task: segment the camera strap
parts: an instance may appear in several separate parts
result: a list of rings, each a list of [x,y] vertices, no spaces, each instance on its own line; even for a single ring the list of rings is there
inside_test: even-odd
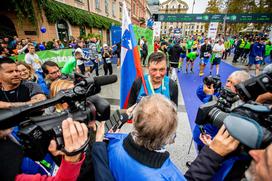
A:
[[[85,145],[83,145],[78,149],[77,149],[74,151],[70,152],[65,149],[65,147],[60,150],[63,152],[68,156],[74,156],[82,152],[83,152],[83,150],[87,147],[89,142],[91,138],[91,134],[89,134],[87,141],[83,144]]]

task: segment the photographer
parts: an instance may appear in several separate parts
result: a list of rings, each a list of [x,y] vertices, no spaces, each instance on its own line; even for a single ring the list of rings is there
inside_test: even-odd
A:
[[[86,157],[80,153],[74,156],[68,156],[61,151],[57,150],[57,146],[56,141],[52,140],[49,145],[48,150],[53,154],[51,155],[57,156],[62,155],[63,159],[60,167],[56,175],[57,176],[49,177],[44,175],[36,174],[37,175],[20,174],[20,166],[22,155],[18,155],[18,152],[13,150],[9,150],[9,154],[2,155],[6,147],[1,147],[0,156],[1,154],[0,161],[1,162],[0,169],[0,173],[1,179],[6,180],[14,180],[18,181],[39,180],[70,180],[68,181],[76,180],[79,174],[81,165]],[[85,124],[73,121],[70,117],[62,122],[62,126],[65,149],[70,152],[78,149],[87,141],[88,130]],[[1,130],[1,136],[0,141],[5,144],[12,144],[12,142],[8,142],[10,139],[9,133],[6,132],[4,135]],[[13,145],[17,143],[13,143]]]
[[[225,87],[231,91],[231,92],[236,93],[236,90],[235,85],[246,80],[250,78],[250,76],[247,72],[243,71],[234,71],[228,78]],[[215,92],[215,90],[212,83],[210,86],[210,87],[204,84],[202,90],[200,86],[200,88],[198,88],[197,93],[198,96],[203,103],[207,103],[207,102],[211,101],[213,95],[219,96],[219,92]],[[196,125],[193,131],[193,138],[196,143],[197,143],[198,149],[198,150],[202,150],[201,149],[204,145],[200,139],[199,138],[200,134],[201,136],[201,132],[198,125]],[[218,129],[210,124],[207,124],[203,127],[206,133],[213,137],[215,136],[218,130]],[[201,95],[201,96],[198,95],[202,94]]]

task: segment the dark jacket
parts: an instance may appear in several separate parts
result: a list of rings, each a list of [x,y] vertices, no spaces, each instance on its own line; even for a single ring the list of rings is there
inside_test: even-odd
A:
[[[211,54],[212,52],[212,48],[210,44],[207,45],[205,44],[201,46],[200,53],[200,58],[204,58],[204,53],[207,52]]]
[[[169,54],[169,61],[172,62],[178,62],[179,60],[180,55],[183,51],[179,44],[175,44],[174,46],[170,48],[168,52]]]
[[[142,80],[141,78],[137,78],[133,83],[130,94],[128,103],[128,107],[130,107],[136,103],[138,95],[142,85]],[[176,83],[171,78],[169,82],[170,96],[170,100],[173,101],[178,107],[178,87]]]

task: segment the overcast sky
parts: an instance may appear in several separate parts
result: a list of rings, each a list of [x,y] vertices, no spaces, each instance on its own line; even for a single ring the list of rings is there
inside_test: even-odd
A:
[[[193,13],[205,13],[204,12],[208,4],[208,0],[195,0],[195,2],[194,11]],[[186,13],[192,13],[192,10],[193,2],[194,0],[183,0],[184,1],[188,4],[189,8],[188,12]],[[167,0],[165,0],[160,0],[160,2],[163,2]]]

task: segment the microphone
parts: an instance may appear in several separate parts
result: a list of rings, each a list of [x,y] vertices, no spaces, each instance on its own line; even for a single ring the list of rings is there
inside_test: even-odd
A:
[[[102,86],[114,83],[118,80],[117,75],[108,75],[103,76],[100,76],[92,78],[94,79],[94,84],[100,86]]]

